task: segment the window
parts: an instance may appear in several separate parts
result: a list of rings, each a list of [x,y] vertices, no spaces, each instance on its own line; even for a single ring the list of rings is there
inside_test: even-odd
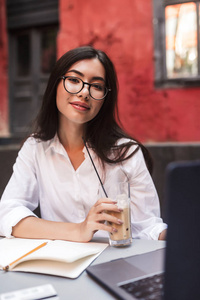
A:
[[[9,59],[10,63],[10,74],[9,78],[10,96],[10,126],[12,134],[16,136],[23,136],[28,133],[29,128],[39,109],[40,108],[42,99],[49,75],[56,61],[56,47],[57,25],[33,27],[22,30],[18,30],[10,33],[9,38],[10,55]]]
[[[30,37],[27,33],[23,33],[19,35],[18,35],[16,39],[16,46],[17,60],[16,58],[17,65],[16,70],[17,68],[17,75],[20,76],[27,76],[29,75],[30,65]]]
[[[49,74],[51,71],[56,61],[56,44],[57,28],[53,27],[55,28],[48,29],[50,28],[45,28],[42,30],[41,31],[41,49],[40,62],[41,68],[40,72],[44,74]]]
[[[162,1],[158,0],[154,0],[154,17],[153,21],[154,27],[155,64],[155,83],[156,87],[173,87],[196,86],[200,86],[200,38],[199,34],[200,30],[200,13],[199,11],[200,1],[194,1],[168,0]]]
[[[7,12],[7,18],[9,42],[9,97],[10,119],[10,130],[13,137],[23,137],[27,136],[30,125],[37,114],[40,107],[43,95],[48,79],[50,73],[56,61],[56,38],[59,24],[58,15],[58,0],[50,0],[46,1],[34,0],[6,0]]]

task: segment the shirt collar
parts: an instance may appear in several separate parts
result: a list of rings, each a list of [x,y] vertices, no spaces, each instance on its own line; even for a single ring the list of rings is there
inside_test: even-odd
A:
[[[64,148],[63,148],[62,144],[61,144],[57,134],[55,134],[55,135],[52,139],[48,141],[48,144],[46,148],[45,152],[47,152],[51,149],[52,149],[56,152],[62,154],[63,154],[63,152]]]
[[[86,142],[86,145],[88,149],[88,151],[87,150],[85,146],[84,145],[83,152],[85,156],[85,158],[89,157],[87,158],[90,159],[88,152],[89,150],[90,156],[91,154],[92,159],[95,159],[97,155],[96,155],[95,151],[91,148],[90,148],[88,144]]]
[[[47,152],[51,149],[53,149],[55,152],[66,155],[66,152],[63,146],[60,141],[58,136],[57,133],[56,133],[54,137],[50,140],[49,139],[48,144],[46,148],[45,152]],[[91,149],[93,148],[89,148],[88,143],[87,146],[91,155],[92,159],[95,159],[96,157],[96,153]],[[90,159],[86,148],[84,145],[82,152],[83,150],[83,152],[85,156],[86,159],[88,157]]]

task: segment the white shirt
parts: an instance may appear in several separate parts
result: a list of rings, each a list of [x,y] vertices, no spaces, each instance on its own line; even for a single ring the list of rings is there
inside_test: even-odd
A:
[[[85,147],[83,149],[85,159],[78,169],[74,170],[67,153],[56,135],[53,139],[45,142],[41,141],[37,141],[33,138],[28,138],[19,152],[16,162],[13,168],[13,173],[0,202],[0,235],[8,237],[11,237],[12,229],[20,220],[28,216],[36,216],[32,211],[40,204],[41,217],[46,220],[78,223],[84,221],[90,209],[102,195],[101,190],[101,186]],[[109,187],[120,181],[124,181],[125,176],[129,177],[131,194],[131,210],[132,234],[133,238],[158,239],[159,234],[167,227],[160,217],[160,211],[159,200],[151,177],[147,169],[141,150],[137,151],[135,155],[122,163],[114,164],[105,164],[105,171],[102,167],[96,154],[90,148],[90,152],[106,191],[109,197]],[[108,232],[98,231],[96,235],[101,236],[108,236]],[[123,138],[119,143],[125,142]],[[132,146],[131,151],[137,146]]]

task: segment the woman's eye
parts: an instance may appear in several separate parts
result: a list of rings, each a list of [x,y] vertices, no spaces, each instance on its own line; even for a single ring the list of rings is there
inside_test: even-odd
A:
[[[70,83],[72,83],[76,84],[80,82],[81,81],[77,78],[76,78],[71,77],[67,78]]]
[[[92,87],[96,89],[96,90],[103,91],[104,87],[103,85],[99,84],[92,84]]]

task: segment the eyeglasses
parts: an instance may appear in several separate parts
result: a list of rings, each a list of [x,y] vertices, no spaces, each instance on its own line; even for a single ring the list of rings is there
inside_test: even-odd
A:
[[[90,84],[90,83],[85,82],[81,79],[77,77],[73,76],[61,76],[62,80],[63,78],[63,83],[65,90],[71,94],[76,94],[80,92],[84,87],[86,85],[90,86],[89,87],[89,94],[93,99],[98,100],[103,100],[111,89],[107,88],[105,85],[105,84],[99,82]]]

